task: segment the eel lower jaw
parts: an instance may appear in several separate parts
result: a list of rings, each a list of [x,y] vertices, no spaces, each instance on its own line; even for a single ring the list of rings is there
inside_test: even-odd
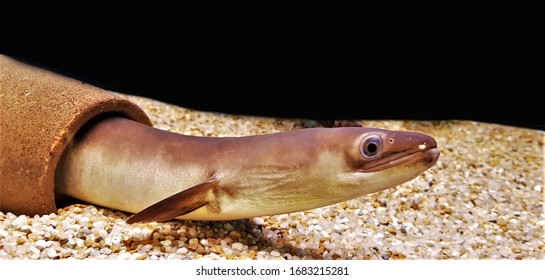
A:
[[[387,169],[397,166],[407,166],[411,165],[420,164],[428,168],[434,165],[439,157],[440,153],[438,147],[428,149],[419,151],[399,153],[383,158],[369,166],[369,164],[365,166],[358,171],[364,173],[375,172]]]

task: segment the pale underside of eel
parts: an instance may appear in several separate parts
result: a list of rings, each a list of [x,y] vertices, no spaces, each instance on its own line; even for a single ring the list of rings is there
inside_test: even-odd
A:
[[[262,135],[238,137],[202,137],[183,135],[154,128],[124,118],[110,117],[92,122],[78,132],[64,153],[57,168],[55,177],[56,191],[90,203],[134,213],[127,223],[171,220],[175,218],[198,220],[229,220],[302,211],[334,204],[399,185],[414,178],[434,165],[439,156],[436,141],[430,136],[415,132],[356,127],[326,128],[310,128]]]

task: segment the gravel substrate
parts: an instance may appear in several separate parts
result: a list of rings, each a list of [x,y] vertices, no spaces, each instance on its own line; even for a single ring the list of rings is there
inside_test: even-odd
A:
[[[171,222],[127,225],[125,221],[130,214],[86,204],[71,204],[49,215],[31,217],[0,212],[0,259],[200,259],[405,259],[543,259],[545,255],[544,231],[545,223],[543,186],[544,182],[544,131],[468,121],[362,121],[363,126],[418,131],[434,136],[441,150],[441,155],[436,165],[417,178],[400,186],[334,205],[304,212],[224,222],[170,221]],[[148,113],[157,128],[193,135],[216,136],[252,135],[319,125],[313,121],[291,120],[238,116],[194,111],[143,98],[128,96]]]

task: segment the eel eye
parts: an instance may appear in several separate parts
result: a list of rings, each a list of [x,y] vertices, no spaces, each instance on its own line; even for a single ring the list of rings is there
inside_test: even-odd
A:
[[[360,149],[363,156],[367,158],[373,158],[375,157],[381,152],[382,148],[382,139],[379,137],[375,135],[371,135],[371,136],[366,137],[362,142],[361,148]]]

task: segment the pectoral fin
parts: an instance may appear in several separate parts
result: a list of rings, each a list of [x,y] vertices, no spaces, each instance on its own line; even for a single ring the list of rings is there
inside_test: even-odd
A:
[[[166,221],[191,212],[207,204],[211,193],[212,189],[218,185],[219,180],[212,176],[211,178],[202,183],[180,192],[156,203],[137,213],[127,220],[128,224],[139,222]]]

